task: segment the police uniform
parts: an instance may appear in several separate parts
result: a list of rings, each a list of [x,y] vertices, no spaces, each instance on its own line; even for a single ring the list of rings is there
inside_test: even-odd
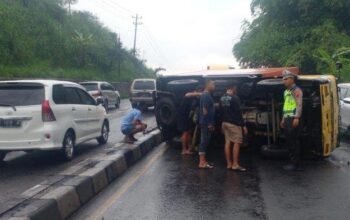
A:
[[[284,95],[283,116],[284,130],[286,137],[286,144],[288,148],[291,162],[294,167],[293,168],[299,167],[301,158],[301,152],[300,139],[299,141],[300,135],[300,121],[302,113],[302,101],[303,95],[302,91],[299,87],[294,84],[291,88],[284,91]],[[296,77],[298,76],[288,71],[283,72],[283,78]],[[295,118],[299,118],[299,124],[297,127],[293,127],[293,122]]]

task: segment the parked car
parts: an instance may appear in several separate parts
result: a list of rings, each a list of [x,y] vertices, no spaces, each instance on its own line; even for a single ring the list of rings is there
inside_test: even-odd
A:
[[[249,133],[246,139],[249,146],[256,146],[264,156],[276,156],[286,154],[287,150],[285,146],[285,137],[283,131],[279,125],[282,116],[283,98],[284,87],[282,77],[282,71],[286,68],[268,68],[266,69],[209,70],[194,72],[177,74],[165,73],[159,75],[157,79],[156,106],[156,120],[165,140],[171,141],[175,136],[179,135],[177,119],[177,112],[185,94],[193,90],[198,86],[204,85],[205,81],[209,79],[214,80],[216,87],[213,98],[216,103],[219,103],[220,98],[225,92],[228,85],[234,82],[238,87],[238,95],[241,100],[244,117]],[[304,150],[322,157],[328,156],[339,144],[339,103],[336,80],[334,76],[330,75],[300,75],[298,68],[287,68],[291,71],[299,75],[298,84],[303,90],[303,109],[301,135],[301,140]],[[216,120],[217,131],[220,132],[220,115],[217,115]],[[214,138],[221,138],[221,135],[215,135],[212,141],[219,142],[222,141]]]
[[[350,129],[350,83],[344,83],[338,85],[339,90],[340,106],[340,111],[341,121],[340,125],[341,129],[345,130],[346,131]]]
[[[156,80],[154,79],[135,79],[131,85],[130,92],[130,100],[132,104],[136,104],[137,103],[143,107],[143,109],[154,106],[154,103],[153,94],[156,90]]]
[[[70,82],[45,80],[24,80],[20,81],[4,81],[0,82],[0,159],[3,160],[7,152],[16,151],[49,150],[59,150],[65,160],[71,160],[74,155],[76,145],[92,139],[97,139],[99,144],[103,144],[107,143],[109,135],[109,123],[106,112],[102,105],[103,99],[98,99],[97,103],[86,91],[83,87],[78,84]]]
[[[98,97],[103,99],[103,105],[108,113],[109,108],[113,107],[118,108],[120,107],[120,100],[121,100],[119,92],[109,83],[107,82],[102,82],[93,81],[89,82],[82,82],[80,83],[89,93],[91,95],[95,98],[95,101]]]

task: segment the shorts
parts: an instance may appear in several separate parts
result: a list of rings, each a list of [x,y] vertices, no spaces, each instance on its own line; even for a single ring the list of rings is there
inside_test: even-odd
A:
[[[242,144],[243,142],[243,134],[242,127],[240,126],[235,125],[230,123],[224,122],[222,124],[222,130],[224,134],[225,138],[225,141],[229,141],[238,144]]]
[[[191,119],[187,116],[187,117],[183,115],[179,114],[177,120],[177,125],[178,131],[183,132],[187,132],[193,130],[194,126],[194,124]]]
[[[129,135],[133,133],[135,129],[135,126],[129,125],[131,126],[128,126],[122,127],[121,132],[125,135]]]

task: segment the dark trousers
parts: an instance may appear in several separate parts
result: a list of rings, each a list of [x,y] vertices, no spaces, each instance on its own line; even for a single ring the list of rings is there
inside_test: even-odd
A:
[[[294,128],[293,128],[292,124],[293,124],[294,117],[289,117],[284,119],[284,129],[286,137],[286,144],[289,151],[289,156],[292,163],[297,166],[300,164],[301,156],[300,136],[300,123],[298,127]]]
[[[199,149],[199,155],[205,155],[207,150],[207,148],[209,144],[211,136],[211,132],[209,130],[208,125],[201,125],[200,127],[201,131],[201,135]]]

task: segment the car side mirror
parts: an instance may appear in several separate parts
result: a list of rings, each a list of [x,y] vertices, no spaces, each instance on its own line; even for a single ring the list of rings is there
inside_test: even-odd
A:
[[[103,105],[104,102],[102,98],[100,97],[99,96],[96,100],[96,102],[97,106],[102,105]]]
[[[350,98],[344,98],[342,101],[347,104],[350,104]]]

